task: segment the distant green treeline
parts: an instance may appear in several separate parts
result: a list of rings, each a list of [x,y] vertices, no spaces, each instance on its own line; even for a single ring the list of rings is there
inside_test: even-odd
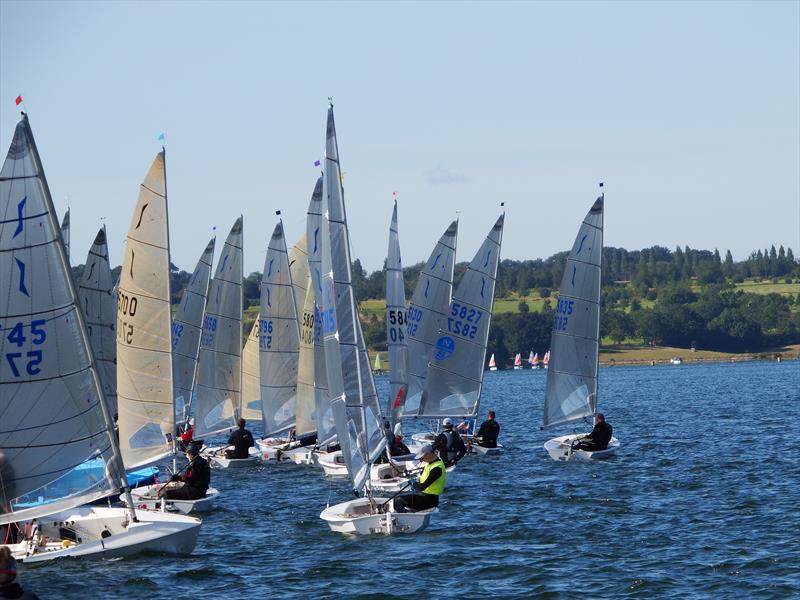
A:
[[[624,341],[723,351],[751,351],[800,341],[800,294],[749,293],[736,288],[736,284],[755,278],[784,284],[800,281],[800,266],[791,248],[780,247],[754,251],[746,260],[734,262],[729,250],[723,259],[719,252],[678,247],[672,251],[660,246],[631,251],[607,246],[603,251],[601,335],[617,343]],[[535,297],[545,299],[539,310],[532,310],[524,300],[519,301],[518,312],[494,315],[488,350],[495,353],[499,365],[516,352],[537,351],[541,354],[549,345],[553,305],[568,252],[562,252],[545,259],[519,261],[502,260],[499,267],[496,295],[499,299]],[[352,265],[354,287],[358,300],[383,299],[385,294],[385,268],[368,274],[357,258]],[[364,319],[365,338],[370,347],[380,350],[386,349],[385,327],[382,320],[372,315]],[[261,273],[255,272],[245,278],[243,289],[245,307],[258,304]],[[191,274],[171,265],[172,303],[178,303]],[[409,300],[424,262],[404,268],[406,296]],[[455,270],[456,286],[467,267],[467,263],[458,263]],[[82,271],[82,266],[75,267],[76,276]]]

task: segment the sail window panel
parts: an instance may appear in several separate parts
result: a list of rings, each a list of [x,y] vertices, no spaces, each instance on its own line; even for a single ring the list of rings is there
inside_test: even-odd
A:
[[[209,432],[214,433],[233,428],[235,424],[235,409],[238,405],[238,397],[224,390],[210,389],[209,388],[198,390],[195,430],[195,437],[202,436]]]
[[[554,334],[559,337],[563,335],[572,336],[584,336],[589,335],[593,337],[597,332],[600,308],[597,303],[567,296],[559,298],[556,305],[556,312],[554,316]]]
[[[584,418],[592,415],[594,408],[593,404],[595,384],[594,378],[575,375],[562,374],[552,382],[548,381],[548,393],[545,400],[544,420],[543,425],[548,426],[556,425]]]
[[[439,377],[429,379],[426,389],[427,400],[424,407],[424,411],[418,416],[427,417],[463,416],[464,417],[476,415],[476,403],[478,396],[476,389],[463,389],[459,382],[449,378]]]

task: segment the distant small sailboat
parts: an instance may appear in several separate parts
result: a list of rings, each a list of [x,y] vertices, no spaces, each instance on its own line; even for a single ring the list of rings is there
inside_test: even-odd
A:
[[[383,370],[382,365],[380,352],[376,352],[375,358],[373,366],[373,372],[377,374],[382,374]]]
[[[521,357],[521,353],[517,353],[515,357],[514,364],[513,368],[515,369],[513,370],[521,370],[523,367],[523,363]]]
[[[597,401],[599,361],[601,268],[603,241],[603,199],[601,195],[595,202],[583,221],[567,261],[560,288],[551,337],[551,345],[554,351],[553,368],[548,370],[544,406],[543,429],[590,418],[597,414]],[[612,437],[606,449],[594,451],[573,449],[571,444],[587,434],[573,434],[552,438],[543,446],[553,460],[592,459],[605,457],[615,452],[620,446],[618,439]]]
[[[534,354],[535,353],[531,350],[528,357],[527,361],[531,369],[532,367],[533,369]]]
[[[489,360],[488,365],[490,371],[497,371],[497,367],[494,353],[492,353]]]
[[[673,365],[682,365],[684,360],[680,357],[672,357],[669,362]]]
[[[532,369],[536,369],[540,368],[540,361],[538,355],[538,353],[535,353],[531,362],[531,367]]]
[[[548,367],[550,359],[550,352],[551,351],[547,350],[544,356],[542,361],[542,365],[544,369],[548,369]]]

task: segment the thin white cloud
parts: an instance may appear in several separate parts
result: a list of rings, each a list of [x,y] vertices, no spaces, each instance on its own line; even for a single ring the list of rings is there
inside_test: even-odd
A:
[[[443,185],[471,183],[471,179],[465,175],[450,171],[442,167],[436,167],[426,172],[428,183],[435,186]]]

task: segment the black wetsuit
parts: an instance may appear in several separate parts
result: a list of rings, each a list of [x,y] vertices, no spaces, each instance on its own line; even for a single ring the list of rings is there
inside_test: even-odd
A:
[[[186,473],[179,479],[183,481],[185,485],[179,488],[172,490],[167,490],[166,499],[176,499],[191,500],[204,498],[210,485],[210,465],[206,459],[198,455],[192,461],[188,467]],[[179,476],[173,476],[173,479],[178,479]]]
[[[403,442],[399,440],[395,440],[390,447],[390,455],[394,457],[395,456],[402,456],[410,454],[410,450]]]
[[[226,458],[231,459],[243,459],[249,457],[249,448],[254,447],[255,443],[251,432],[241,427],[231,433],[228,441],[228,445],[234,445],[234,451],[226,450]]]
[[[0,599],[29,600],[39,600],[39,597],[35,593],[24,591],[20,585],[15,582],[0,585]]]
[[[611,441],[613,429],[611,425],[604,421],[599,421],[594,427],[591,433],[585,438],[581,440],[575,445],[575,449],[594,451],[607,449],[609,442]]]
[[[499,436],[500,428],[499,424],[493,419],[487,420],[482,423],[475,437],[481,438],[481,441],[476,443],[482,447],[495,448],[497,447],[497,440]]]
[[[437,452],[447,467],[454,465],[463,458],[467,451],[466,447],[460,435],[451,429],[444,431],[438,435],[433,444],[433,450]]]

